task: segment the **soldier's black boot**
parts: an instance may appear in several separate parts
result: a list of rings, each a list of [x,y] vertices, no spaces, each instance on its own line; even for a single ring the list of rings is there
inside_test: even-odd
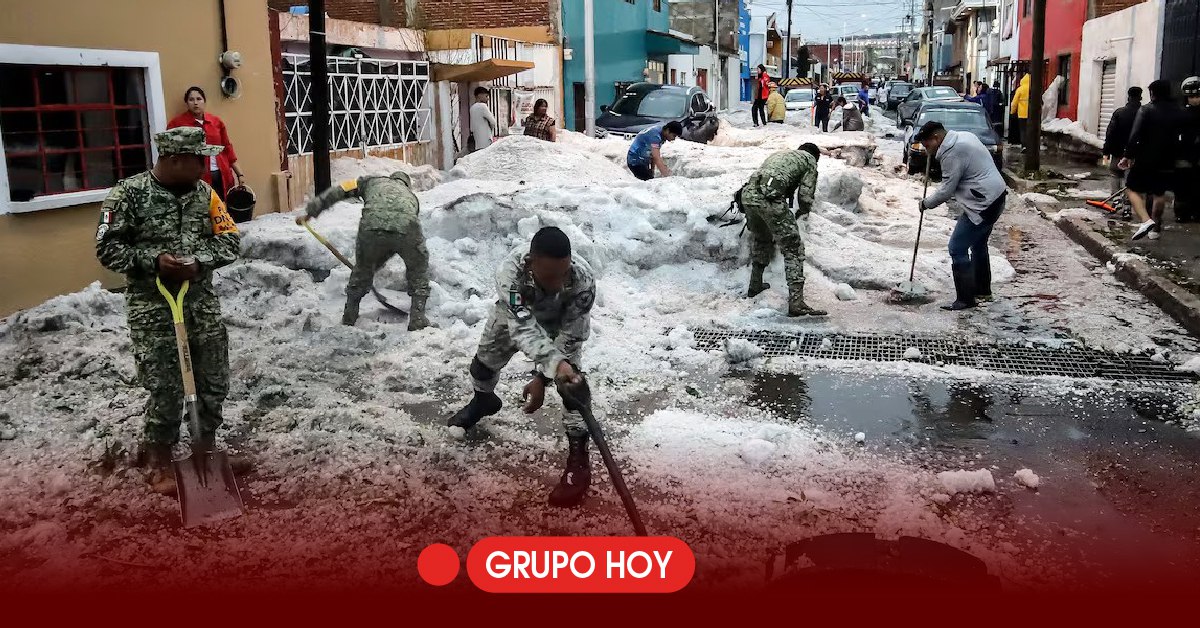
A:
[[[426,315],[426,308],[427,296],[413,296],[410,307],[408,331],[416,331],[428,327],[430,323]]]
[[[482,392],[476,391],[470,403],[450,418],[447,422],[448,426],[469,429],[475,425],[484,418],[496,414],[502,407],[502,400],[492,392]]]
[[[789,285],[788,317],[819,316],[827,316],[826,311],[813,308],[806,304],[803,297],[803,281]]]
[[[565,468],[559,483],[551,492],[549,498],[549,505],[560,507],[571,507],[579,504],[586,494],[590,484],[590,463],[588,451],[589,434],[585,434],[581,436],[568,436],[568,454]]]
[[[362,297],[348,297],[343,311],[342,324],[348,326],[354,326],[359,316],[359,308]]]
[[[747,298],[752,298],[764,291],[770,288],[770,284],[763,281],[763,277],[766,267],[757,265],[752,266],[751,276],[747,293]]]
[[[972,263],[952,264],[952,275],[956,293],[956,299],[952,304],[941,306],[943,310],[956,311],[976,307],[974,287],[975,276]]]
[[[155,443],[147,443],[143,451],[145,462],[149,470],[147,480],[153,492],[164,495],[176,495],[176,483],[172,466],[171,446],[167,444]]]

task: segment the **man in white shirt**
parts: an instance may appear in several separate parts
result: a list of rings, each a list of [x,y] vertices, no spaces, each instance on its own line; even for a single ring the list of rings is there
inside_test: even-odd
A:
[[[475,103],[470,107],[470,128],[474,143],[474,151],[478,151],[491,145],[492,139],[496,133],[498,126],[495,118],[491,112],[488,103],[490,96],[488,88],[480,86],[474,90]]]

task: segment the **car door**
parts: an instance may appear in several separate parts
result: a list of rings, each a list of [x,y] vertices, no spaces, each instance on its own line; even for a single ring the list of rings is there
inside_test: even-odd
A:
[[[913,90],[899,107],[900,114],[899,116],[902,123],[907,123],[911,121],[920,105],[923,98],[923,92],[920,90]]]

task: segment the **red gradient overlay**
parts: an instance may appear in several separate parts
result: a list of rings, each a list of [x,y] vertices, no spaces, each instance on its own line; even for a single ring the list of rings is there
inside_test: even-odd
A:
[[[690,582],[695,572],[695,557],[686,543],[673,537],[491,537],[479,541],[471,550],[467,559],[467,572],[472,583],[481,590],[493,593],[670,593],[680,590]]]

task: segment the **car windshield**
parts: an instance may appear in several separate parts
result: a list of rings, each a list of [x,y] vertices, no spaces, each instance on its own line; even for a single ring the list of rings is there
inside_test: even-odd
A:
[[[855,85],[840,85],[839,88],[839,92],[843,94],[857,94],[859,87]]]
[[[914,126],[918,128],[931,121],[939,122],[948,129],[957,130],[988,129],[989,125],[987,118],[982,110],[967,108],[948,109],[931,109],[923,110],[918,117]]]
[[[926,98],[958,98],[959,94],[952,88],[946,87],[935,87],[928,90],[926,94]]]
[[[889,92],[891,95],[900,96],[905,96],[912,91],[913,87],[911,84],[898,83],[891,86]]]
[[[633,115],[658,118],[680,118],[687,114],[688,100],[686,93],[673,90],[656,89],[642,92],[628,92],[617,101],[610,110],[619,115]]]
[[[814,93],[810,90],[792,90],[787,93],[786,100],[792,102],[810,102],[814,100]]]

